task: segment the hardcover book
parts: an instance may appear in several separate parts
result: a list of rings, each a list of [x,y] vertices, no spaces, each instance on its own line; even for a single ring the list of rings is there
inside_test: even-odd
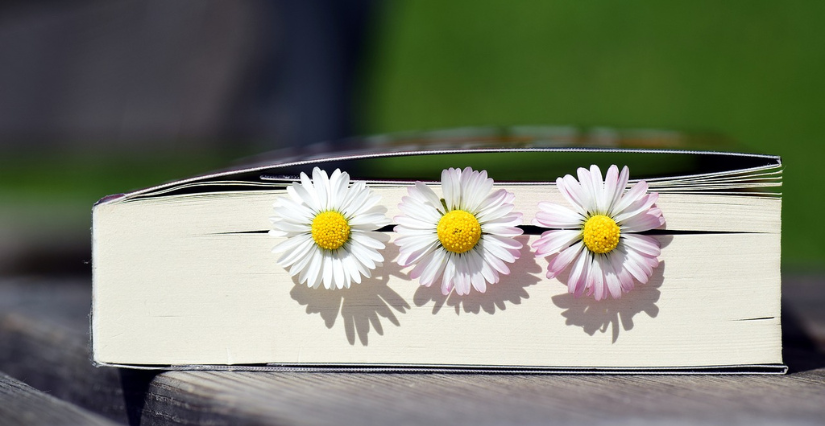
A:
[[[91,319],[93,359],[97,365],[171,369],[266,369],[330,371],[409,371],[733,373],[783,373],[780,309],[781,161],[775,156],[729,152],[722,147],[671,132],[585,132],[564,128],[512,128],[464,130],[375,137],[314,146],[299,152],[282,152],[244,166],[101,199],[93,208],[93,302]]]

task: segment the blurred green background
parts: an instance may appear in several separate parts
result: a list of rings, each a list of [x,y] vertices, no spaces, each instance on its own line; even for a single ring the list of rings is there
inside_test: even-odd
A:
[[[786,270],[825,270],[825,231],[820,220],[824,197],[820,163],[825,159],[823,119],[825,112],[825,3],[816,1],[655,2],[651,1],[419,1],[380,2],[365,25],[364,50],[355,67],[350,108],[353,123],[349,133],[364,134],[470,126],[531,125],[605,126],[619,128],[656,128],[725,135],[741,143],[746,150],[783,156],[785,167],[783,218],[783,265]],[[0,268],[35,262],[21,269],[28,274],[47,270],[45,262],[66,252],[74,253],[68,262],[86,269],[91,204],[104,195],[128,191],[224,166],[232,159],[289,142],[209,144],[199,148],[198,142],[176,140],[166,144],[137,142],[131,149],[113,149],[104,142],[79,146],[45,144],[45,148],[5,149],[0,160]],[[31,246],[52,251],[32,261],[21,253]],[[255,139],[249,134],[220,134],[217,138],[244,140]]]
[[[381,21],[365,70],[361,130],[366,133],[476,125],[552,124],[628,128],[658,128],[721,134],[732,138],[751,151],[782,156],[785,167],[783,197],[783,265],[786,269],[825,268],[825,230],[820,219],[825,205],[823,178],[819,176],[825,156],[825,45],[825,3],[813,1],[702,1],[680,2],[632,1],[615,2],[537,1],[494,2],[488,1],[412,1],[392,3]]]

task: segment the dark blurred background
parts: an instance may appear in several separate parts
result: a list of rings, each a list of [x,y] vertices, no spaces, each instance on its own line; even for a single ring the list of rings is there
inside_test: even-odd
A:
[[[267,150],[365,134],[465,126],[535,124],[667,129],[718,134],[735,139],[747,150],[784,156],[783,265],[786,271],[825,270],[825,235],[822,167],[825,136],[825,3],[817,1],[574,2],[570,1],[379,1],[375,0],[279,1],[115,1],[75,0],[0,3],[0,274],[88,274],[90,209],[98,198],[221,167],[235,159]]]

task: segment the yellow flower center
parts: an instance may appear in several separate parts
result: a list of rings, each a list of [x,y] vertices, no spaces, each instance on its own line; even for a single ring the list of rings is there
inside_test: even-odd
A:
[[[317,245],[324,249],[331,250],[336,250],[345,244],[349,239],[351,229],[346,219],[339,213],[335,211],[327,211],[319,214],[312,220],[311,231],[313,239]]]
[[[613,219],[605,215],[596,215],[589,218],[585,223],[583,233],[583,241],[587,248],[592,252],[602,254],[607,253],[616,248],[619,242],[620,228]]]
[[[459,254],[471,250],[478,242],[481,236],[481,228],[479,223],[475,216],[463,210],[452,210],[444,215],[439,221],[437,228],[437,236],[443,247],[448,251]]]

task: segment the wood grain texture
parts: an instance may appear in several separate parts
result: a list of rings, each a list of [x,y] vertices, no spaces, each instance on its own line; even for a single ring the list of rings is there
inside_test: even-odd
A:
[[[139,371],[92,367],[88,328],[88,311],[90,306],[91,286],[89,280],[67,280],[7,279],[0,282],[0,370],[11,376],[61,399],[98,413],[117,422],[126,423],[130,420],[130,407],[140,407],[138,403],[126,403],[130,401],[142,400],[147,384],[155,374]]]
[[[39,391],[27,385],[4,374],[0,373],[0,425],[113,425],[117,424],[98,415]]]
[[[6,313],[0,316],[0,369],[54,394],[122,422],[144,425],[188,424],[232,425],[237,424],[336,425],[347,424],[627,424],[650,423],[681,424],[705,423],[744,424],[822,424],[825,418],[825,356],[820,350],[820,309],[825,303],[825,289],[822,276],[786,278],[783,311],[785,359],[792,373],[782,376],[580,376],[311,373],[278,373],[182,371],[160,373],[92,367],[88,360],[87,317],[89,285],[69,286],[64,283],[29,283],[53,289],[26,295],[26,287],[16,286],[10,294],[0,282],[0,308]],[[16,298],[27,303],[8,302]]]

